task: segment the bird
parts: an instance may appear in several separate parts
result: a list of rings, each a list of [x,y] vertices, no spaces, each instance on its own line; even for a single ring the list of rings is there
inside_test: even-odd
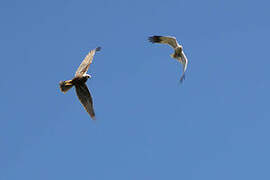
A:
[[[95,114],[93,106],[93,102],[92,97],[88,88],[86,84],[86,82],[90,77],[91,79],[91,75],[87,74],[89,67],[93,60],[93,58],[96,52],[101,50],[101,47],[97,47],[97,48],[92,50],[89,52],[81,63],[77,70],[73,79],[71,80],[61,81],[59,82],[60,90],[64,93],[65,93],[74,86],[75,86],[76,93],[78,98],[85,109],[92,119],[95,120]]]
[[[148,39],[150,42],[155,43],[167,44],[171,46],[174,50],[174,53],[170,55],[173,58],[180,62],[183,66],[183,72],[180,78],[180,83],[182,83],[185,78],[185,73],[187,68],[188,60],[186,57],[186,56],[183,51],[183,46],[178,43],[175,37],[167,36],[158,36],[154,35],[156,36],[150,36]]]

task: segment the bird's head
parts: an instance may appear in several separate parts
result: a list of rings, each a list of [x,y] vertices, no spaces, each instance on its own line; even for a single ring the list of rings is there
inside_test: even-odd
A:
[[[180,44],[178,48],[181,53],[183,49],[183,48],[182,44],[181,46]]]
[[[82,75],[88,79],[91,78],[91,75],[87,74]]]

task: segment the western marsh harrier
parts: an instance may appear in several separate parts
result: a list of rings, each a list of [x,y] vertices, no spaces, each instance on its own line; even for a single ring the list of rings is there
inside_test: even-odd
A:
[[[59,86],[60,84],[60,90],[64,93],[66,93],[71,87],[75,86],[76,92],[79,99],[81,103],[93,120],[95,119],[95,114],[93,106],[93,101],[90,92],[87,87],[86,82],[91,76],[88,74],[86,74],[95,54],[95,52],[100,51],[101,48],[99,47],[95,49],[90,51],[80,65],[75,74],[75,77],[71,80],[64,81],[60,81]]]

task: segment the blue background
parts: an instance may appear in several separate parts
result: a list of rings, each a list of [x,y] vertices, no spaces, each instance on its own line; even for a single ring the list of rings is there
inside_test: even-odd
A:
[[[270,24],[269,1],[231,0],[224,1],[210,0],[199,1],[185,0],[114,1],[104,0],[35,1],[31,0],[21,1],[8,0],[0,2],[0,47],[1,71],[0,90],[1,94],[0,123],[0,180],[16,180],[21,179],[34,180],[63,179],[68,180],[81,179],[104,180],[112,179],[123,180],[154,180],[175,179],[198,180],[239,180],[270,179],[269,109],[270,75],[269,68],[270,64],[269,57]],[[96,54],[88,73],[93,76],[87,83],[93,97],[97,120],[92,121],[79,102],[73,89],[66,94],[61,93],[58,86],[59,81],[70,79],[89,50],[101,45],[102,50]],[[183,85],[178,84],[182,68],[180,64],[169,56],[173,51],[169,46],[149,43],[146,38],[152,35],[168,35],[175,36],[184,48],[189,64]]]

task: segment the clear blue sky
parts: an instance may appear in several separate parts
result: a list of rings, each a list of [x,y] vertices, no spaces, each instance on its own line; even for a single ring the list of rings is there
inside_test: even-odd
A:
[[[270,159],[269,128],[270,113],[269,109],[270,95],[270,63],[269,59],[270,24],[269,1],[230,0],[224,1],[211,0],[197,1],[188,0],[180,1],[176,0],[122,1],[99,0],[39,1],[30,0],[22,1],[6,0],[0,2],[0,47],[1,71],[0,90],[1,94],[0,123],[0,180],[26,180],[69,180],[80,179],[103,180],[113,179],[120,180],[162,180],[166,179],[203,180],[252,180],[256,179],[269,180]],[[61,93],[58,87],[58,81],[70,79],[88,51],[98,46],[103,48],[95,57],[89,72],[93,78],[86,82],[93,96],[97,120],[92,121],[79,102],[73,89],[66,94]],[[148,43],[147,38],[152,35],[171,35],[176,37],[183,46],[189,61],[186,79],[181,87],[178,83],[182,68],[181,65],[169,57],[173,50],[168,46]]]

